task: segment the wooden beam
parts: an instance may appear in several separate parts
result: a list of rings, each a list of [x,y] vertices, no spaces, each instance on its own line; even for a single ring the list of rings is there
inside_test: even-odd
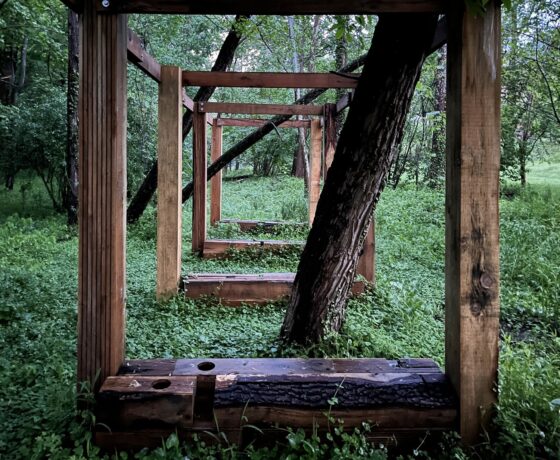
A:
[[[230,254],[231,251],[243,251],[247,250],[272,252],[294,247],[303,247],[303,243],[294,241],[270,240],[206,240],[204,243],[204,247],[203,258],[227,258]]]
[[[207,167],[207,140],[206,119],[205,115],[200,109],[202,103],[196,103],[194,107],[193,116],[193,181],[194,185],[193,198],[192,233],[192,250],[194,253],[201,254],[203,250],[207,232],[206,215],[207,175],[206,171]]]
[[[369,1],[359,0],[290,0],[278,1],[244,0],[233,1],[229,0],[214,0],[207,2],[202,2],[195,0],[110,0],[105,7],[101,1],[97,2],[99,11],[114,13],[118,12],[122,13],[181,14],[224,14],[234,15],[238,14],[257,15],[306,15],[325,14],[329,15],[397,13],[445,12],[448,5],[448,0],[373,0]]]
[[[84,5],[81,27],[80,90],[79,107],[80,124],[79,213],[78,346],[78,362],[77,377],[79,382],[89,382],[92,391],[97,390],[106,377],[115,373],[124,357],[125,283],[126,139],[127,113],[127,63],[126,58],[127,16],[98,16],[94,0],[87,0]]]
[[[236,87],[241,88],[356,88],[360,74],[318,73],[283,73],[261,72],[215,72],[183,71],[183,85],[188,86]]]
[[[82,13],[84,5],[83,4],[83,0],[61,0],[63,4],[67,6],[68,8],[77,13]]]
[[[457,3],[449,17],[448,66],[446,225],[446,370],[459,396],[460,411],[459,428],[463,441],[468,444],[475,444],[487,427],[496,398],[499,328],[499,212],[498,208],[500,156],[500,10],[497,1],[487,3],[486,13],[476,16],[462,12],[462,4]]]
[[[211,225],[216,225],[221,219],[222,197],[222,172],[221,170],[211,178],[211,184],[210,221]],[[222,125],[218,123],[219,120],[215,119],[212,128],[211,158],[211,162],[214,162],[222,155],[223,131]]]
[[[159,299],[163,299],[176,295],[181,274],[182,238],[182,100],[181,71],[179,67],[163,66],[161,70],[161,82],[159,86],[158,143],[158,179],[157,202],[157,285],[156,294]]]
[[[309,224],[312,225],[316,213],[317,205],[321,192],[321,158],[323,138],[323,129],[321,125],[321,120],[316,119],[311,122],[310,147],[310,163],[309,196]]]
[[[302,227],[309,225],[306,223],[289,222],[267,221],[250,220],[228,219],[222,219],[219,223],[228,224],[233,224],[239,226],[240,231],[245,232],[274,232],[277,227],[284,226]]]
[[[216,119],[218,126],[250,127],[260,127],[272,122],[270,120],[266,119],[223,118],[218,118]],[[287,120],[276,126],[278,128],[310,128],[310,120]]]
[[[219,113],[242,114],[255,115],[259,114],[266,115],[313,115],[317,116],[322,115],[323,106],[315,105],[305,105],[295,104],[291,105],[273,104],[232,103],[225,103],[208,102],[204,103],[200,103],[200,111],[207,113]]]

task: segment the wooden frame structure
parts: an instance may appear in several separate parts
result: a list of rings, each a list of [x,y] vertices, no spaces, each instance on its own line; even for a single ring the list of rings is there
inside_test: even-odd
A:
[[[160,438],[176,431],[183,436],[213,428],[212,415],[232,423],[224,428],[244,439],[245,431],[240,415],[248,407],[248,424],[267,426],[267,432],[274,431],[274,421],[311,429],[328,406],[326,399],[344,382],[334,414],[345,419],[347,429],[359,425],[364,419],[378,422],[379,436],[389,432],[401,437],[426,430],[457,428],[466,443],[475,443],[489,420],[496,397],[499,324],[498,198],[500,149],[500,11],[498,2],[489,2],[485,13],[477,17],[466,14],[461,2],[442,0],[287,0],[282,2],[249,0],[200,2],[192,0],[68,0],[64,1],[82,14],[80,88],[80,159],[78,357],[78,381],[89,381],[100,402],[98,420],[113,430],[96,432],[96,441],[106,447],[137,447],[160,442]],[[323,360],[251,362],[247,360],[217,361],[154,360],[142,362],[124,361],[125,301],[126,100],[127,13],[238,14],[343,14],[409,13],[429,11],[447,14],[449,26],[448,44],[447,169],[446,200],[446,339],[446,367],[445,376],[430,362],[391,362],[383,360]],[[290,395],[283,404],[267,399],[266,393]],[[367,390],[369,404],[357,403],[353,395]],[[312,389],[319,397],[315,405],[301,398]],[[394,394],[380,405],[378,395]],[[411,393],[428,397],[410,400]],[[431,405],[420,405],[427,399],[435,402]],[[450,381],[458,401],[450,393]],[[199,125],[207,122],[197,117]]]

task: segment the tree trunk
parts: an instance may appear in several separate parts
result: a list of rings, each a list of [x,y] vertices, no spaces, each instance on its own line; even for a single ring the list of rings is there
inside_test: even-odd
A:
[[[336,68],[344,67],[347,63],[348,47],[347,35],[345,33],[336,38],[335,51]],[[336,130],[337,136],[339,136],[343,126],[345,117],[344,111],[341,111],[336,118]],[[347,31],[349,20],[348,16],[337,16],[336,20],[340,27],[342,27]],[[342,98],[348,90],[346,89],[336,89],[337,99]]]
[[[131,201],[127,211],[127,222],[132,223],[138,220],[143,213],[156,190],[157,186],[157,159],[153,163],[141,185]],[[223,43],[215,62],[211,70],[214,71],[225,71],[231,64],[242,37],[238,30],[241,23],[249,18],[246,16],[237,15],[235,20],[226,38]],[[215,91],[216,87],[200,87],[193,100],[197,102],[204,102],[208,101]],[[183,130],[183,140],[186,138],[192,128],[192,112],[188,109],[184,115],[182,120]]]
[[[209,180],[222,169],[239,156],[271,132],[275,131],[274,126],[290,119],[291,115],[279,115],[270,119],[268,123],[255,130],[232,147],[207,168],[207,179]],[[309,104],[328,90],[325,89],[315,89],[308,92],[295,102],[297,104]],[[337,70],[339,72],[353,72],[362,66],[365,61],[366,56],[364,55],[351,62],[346,66]],[[183,189],[182,194],[183,203],[191,197],[193,192],[193,182],[189,182]]]
[[[446,98],[446,47],[442,47],[438,52],[437,57],[437,64],[434,82],[434,95],[435,101],[434,110],[440,113],[434,119],[434,125],[432,133],[431,151],[431,155],[427,173],[428,186],[432,188],[436,188],[444,182],[445,172],[445,140],[446,126],[445,122]]]
[[[63,205],[67,213],[68,226],[77,224],[78,195],[78,105],[79,83],[79,19],[77,14],[68,9],[68,49],[67,90],[67,128],[66,173],[66,180],[63,192]]]
[[[337,147],[333,163],[318,203],[317,213],[301,258],[281,334],[285,341],[303,344],[319,342],[327,331],[338,331],[344,319],[349,292],[353,282],[360,251],[395,152],[401,139],[406,116],[422,66],[431,44],[438,16],[429,14],[380,15],[359,84]]]

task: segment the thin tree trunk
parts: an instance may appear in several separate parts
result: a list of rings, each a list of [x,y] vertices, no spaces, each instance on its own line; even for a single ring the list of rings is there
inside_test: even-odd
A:
[[[434,93],[435,103],[434,110],[439,113],[434,119],[434,127],[432,132],[431,155],[427,173],[427,183],[429,187],[436,188],[443,183],[445,174],[445,135],[446,129],[445,120],[446,98],[446,47],[442,47],[438,52],[437,57],[437,64],[434,82]]]
[[[298,343],[319,342],[327,331],[338,331],[343,323],[349,291],[353,282],[360,251],[395,152],[402,136],[405,120],[416,85],[436,27],[437,16],[429,14],[380,15],[360,81],[337,147],[333,163],[318,203],[317,213],[301,258],[281,334],[285,341]]]
[[[207,168],[207,179],[209,180],[222,169],[239,156],[271,132],[275,131],[274,126],[290,119],[291,115],[279,115],[270,119],[268,123],[255,130],[232,147]],[[309,104],[327,91],[326,89],[315,89],[308,92],[295,102],[297,104]],[[350,63],[346,66],[337,70],[337,72],[353,72],[362,66],[366,58],[365,54]],[[182,194],[182,199],[183,203],[191,197],[193,192],[193,182],[189,182],[183,189]]]
[[[78,197],[78,106],[79,80],[79,19],[77,14],[68,9],[68,55],[67,84],[67,134],[66,167],[66,179],[63,192],[63,205],[67,213],[68,226],[77,224]]]
[[[157,188],[157,159],[152,165],[138,190],[130,202],[127,212],[127,222],[132,223],[136,221],[141,217]],[[225,71],[231,65],[236,51],[241,41],[242,37],[239,31],[239,25],[244,21],[248,19],[248,16],[237,15],[226,38],[223,43],[215,62],[211,70],[214,71]],[[215,91],[216,87],[200,87],[193,100],[200,102],[204,102],[208,101]],[[183,139],[185,139],[192,128],[192,112],[187,110],[184,115],[182,120],[183,130]]]
[[[348,43],[346,34],[342,34],[340,37],[336,38],[335,51],[336,68],[340,68],[347,65]],[[336,117],[336,130],[337,136],[340,135],[344,121],[345,115],[342,110]],[[337,16],[336,19],[338,23],[338,27],[342,27],[347,30],[349,20],[348,16]],[[346,89],[336,89],[337,99],[339,99],[343,97],[347,91]]]

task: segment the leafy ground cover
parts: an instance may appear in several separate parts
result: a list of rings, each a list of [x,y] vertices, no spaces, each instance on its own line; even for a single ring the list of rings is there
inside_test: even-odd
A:
[[[233,309],[176,298],[164,303],[155,302],[155,218],[152,210],[128,231],[128,283],[127,358],[184,357],[274,357],[278,356],[381,357],[430,356],[443,365],[444,196],[440,191],[403,189],[385,191],[377,212],[377,289],[352,300],[343,332],[310,349],[280,349],[277,338],[284,311],[283,304]],[[92,444],[88,429],[94,421],[90,413],[75,414],[77,242],[75,229],[67,229],[61,217],[53,215],[35,183],[21,193],[0,191],[0,412],[0,458],[95,458],[102,456]],[[413,458],[559,458],[560,446],[560,208],[560,188],[540,185],[510,194],[501,201],[502,327],[499,386],[501,397],[497,412],[495,434],[474,451],[461,450],[454,435],[438,441],[428,452],[422,446],[408,455]],[[384,448],[367,445],[363,433],[343,434],[335,430],[327,442],[296,432],[288,432],[284,446],[241,452],[233,446],[209,447],[200,442],[184,447],[173,436],[157,451],[138,453],[139,458],[387,458]],[[305,221],[305,201],[301,182],[291,178],[273,178],[225,182],[224,217]],[[190,205],[185,206],[184,271],[241,272],[294,271],[297,267],[298,250],[276,254],[238,253],[229,261],[200,261],[189,254]],[[290,226],[273,237],[302,240],[305,230]],[[212,230],[215,236],[235,237],[240,235],[232,225]]]

